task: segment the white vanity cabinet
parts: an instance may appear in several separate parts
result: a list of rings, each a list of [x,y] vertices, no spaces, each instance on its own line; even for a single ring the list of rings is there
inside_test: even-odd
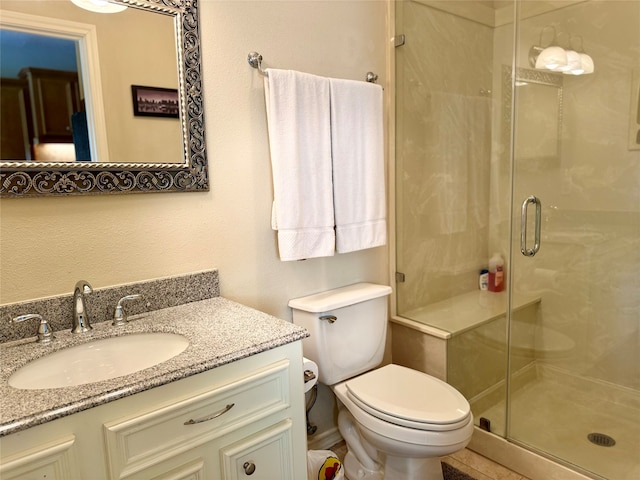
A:
[[[1,480],[18,479],[104,479],[203,480],[207,479],[234,480],[298,480],[306,477],[306,437],[301,344],[297,341],[230,363],[226,365],[4,437],[0,439]],[[37,467],[36,460],[44,465]]]

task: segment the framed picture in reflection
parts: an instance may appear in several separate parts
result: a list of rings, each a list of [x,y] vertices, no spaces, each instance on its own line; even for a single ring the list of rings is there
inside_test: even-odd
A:
[[[132,85],[131,87],[134,116],[158,117],[179,118],[179,98],[177,89]]]

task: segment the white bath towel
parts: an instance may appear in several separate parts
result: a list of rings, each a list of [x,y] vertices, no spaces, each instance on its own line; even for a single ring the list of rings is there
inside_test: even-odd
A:
[[[336,248],[339,253],[343,253],[380,246],[386,244],[386,205],[385,192],[382,89],[379,85],[359,81],[330,79],[331,91],[331,135],[335,218],[336,224]]]
[[[274,200],[272,216],[273,226],[278,232],[278,246],[280,259],[284,261],[305,259],[333,255],[335,250],[334,216],[332,190],[330,111],[330,92],[328,78],[287,70],[267,69],[268,75],[265,79],[265,92],[274,192]]]

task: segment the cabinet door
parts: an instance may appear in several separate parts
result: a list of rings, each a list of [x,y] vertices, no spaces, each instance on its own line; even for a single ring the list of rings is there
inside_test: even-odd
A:
[[[20,161],[32,159],[29,126],[31,122],[29,106],[27,100],[28,86],[26,81],[16,79],[2,78],[0,82],[0,123],[1,127],[0,132],[0,160],[16,160]]]
[[[3,458],[0,467],[0,479],[5,480],[67,480],[80,478],[74,456],[74,450],[75,436],[68,436],[57,441],[31,448],[10,457]]]
[[[275,425],[221,449],[220,453],[223,473],[222,480],[240,480],[244,479],[251,480],[294,480],[293,471],[291,434],[292,422],[289,418]]]
[[[68,143],[73,141],[71,119],[73,114],[81,110],[78,78],[76,73],[32,68],[21,70],[21,75],[29,80],[30,99],[32,106],[34,144],[43,143]]]

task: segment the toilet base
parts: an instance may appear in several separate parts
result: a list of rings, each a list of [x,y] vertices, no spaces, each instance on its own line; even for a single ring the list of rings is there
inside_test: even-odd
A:
[[[443,471],[440,457],[421,458],[417,459],[413,458],[409,459],[401,457],[387,457],[385,464],[385,477],[388,479],[410,480],[414,479],[427,480],[443,480]]]
[[[368,469],[362,465],[351,451],[348,450],[343,463],[344,467],[345,476],[347,480],[384,480],[384,474],[379,470],[372,470]]]
[[[383,469],[385,470],[369,470],[360,463],[352,452],[348,451],[343,462],[345,475],[347,480],[390,480],[410,480],[414,479],[429,480],[443,480],[443,472],[440,457],[421,459],[409,459],[402,457],[395,457],[387,456]]]
[[[339,403],[338,428],[346,443],[348,452],[345,458],[345,474],[349,480],[443,480],[441,457],[463,449],[468,443],[474,430],[472,416],[462,432],[446,432],[449,443],[441,441],[437,444],[417,444],[404,442],[375,432],[358,423],[344,403]],[[340,391],[335,388],[339,400],[349,401],[347,396],[340,396]]]

